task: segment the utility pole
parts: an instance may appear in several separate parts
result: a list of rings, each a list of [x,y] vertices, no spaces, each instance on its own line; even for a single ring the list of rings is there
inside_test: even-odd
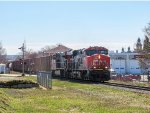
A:
[[[24,42],[22,46],[22,47],[18,48],[19,50],[20,48],[23,54],[22,55],[22,76],[25,76],[24,69],[24,59],[25,51],[25,47]]]

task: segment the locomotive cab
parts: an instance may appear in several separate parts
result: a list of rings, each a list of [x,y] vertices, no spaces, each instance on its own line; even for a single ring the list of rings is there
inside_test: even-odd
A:
[[[108,50],[106,48],[102,47],[91,47],[85,50],[85,62],[86,60],[85,64],[87,68],[87,70],[89,74],[89,79],[95,81],[106,81],[110,79],[110,57],[108,55]]]

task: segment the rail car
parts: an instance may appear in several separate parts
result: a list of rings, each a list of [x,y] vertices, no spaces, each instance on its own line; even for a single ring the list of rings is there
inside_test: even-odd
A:
[[[85,80],[98,81],[102,82],[110,80],[110,58],[108,55],[108,49],[107,49],[103,47],[93,46],[95,47],[91,47],[84,49],[76,50],[72,50],[64,52],[56,53],[52,55],[48,56],[31,59],[25,59],[25,72],[30,73],[35,73],[39,71],[52,71],[53,76],[58,76],[61,78],[69,78]],[[13,64],[13,70],[17,71],[21,71],[22,69],[22,61],[14,61]]]
[[[25,73],[34,74],[35,74],[39,71],[51,71],[51,62],[52,56],[42,56],[44,57],[39,57],[31,59],[25,59],[24,62],[24,69]],[[22,72],[22,61],[21,59],[19,60],[13,61],[12,64],[12,70],[20,72]]]

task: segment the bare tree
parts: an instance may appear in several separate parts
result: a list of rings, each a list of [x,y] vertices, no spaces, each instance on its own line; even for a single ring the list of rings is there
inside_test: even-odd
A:
[[[25,54],[25,58],[31,58],[32,59],[37,57],[38,55],[39,54],[31,49],[27,49],[29,50],[26,50]]]
[[[7,61],[6,56],[6,52],[5,48],[3,48],[1,41],[0,43],[0,63],[6,63],[6,59]]]
[[[58,46],[47,46],[49,45],[46,46],[42,48],[41,49],[38,53],[38,55],[42,56],[46,56],[50,50]]]
[[[144,31],[146,35],[146,36],[150,37],[150,23],[147,23],[149,24],[145,27]]]
[[[150,22],[147,27],[145,29],[145,38],[143,44],[143,49],[144,59],[143,59],[146,65],[146,68],[150,68]]]
[[[146,26],[144,30],[145,36],[143,43],[143,48],[142,46],[140,38],[138,38],[136,45],[136,50],[140,55],[138,59],[139,61],[140,67],[147,73],[148,70],[146,69],[150,68],[150,22],[147,27]]]
[[[42,52],[47,52],[53,48],[57,47],[55,46],[47,46],[49,45],[46,46],[42,48],[41,49]]]

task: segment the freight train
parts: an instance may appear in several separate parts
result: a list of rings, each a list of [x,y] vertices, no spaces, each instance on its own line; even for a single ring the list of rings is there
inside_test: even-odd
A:
[[[108,55],[108,49],[107,49],[103,47],[93,46],[95,47],[91,47],[84,49],[76,50],[72,50],[64,52],[61,52],[46,56],[34,58],[32,59],[25,59],[25,72],[31,73],[36,73],[39,71],[52,71],[52,75],[55,76],[59,76],[60,78],[64,78],[71,79],[69,78],[85,80],[98,81],[102,82],[110,80],[110,58]],[[22,71],[22,62],[21,60],[17,60],[12,63],[13,69],[15,71]]]

